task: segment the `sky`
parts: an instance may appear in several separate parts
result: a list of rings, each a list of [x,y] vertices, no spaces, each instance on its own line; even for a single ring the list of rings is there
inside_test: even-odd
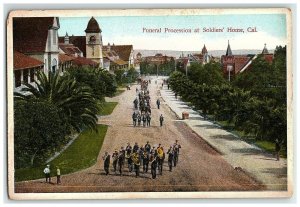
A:
[[[233,15],[210,15],[188,16],[121,16],[112,16],[96,17],[102,31],[103,44],[132,44],[135,49],[164,50],[196,51],[202,48],[205,43],[208,50],[222,50],[226,49],[229,39],[232,50],[245,49],[262,49],[266,42],[268,49],[273,49],[278,45],[283,45],[287,44],[286,25],[286,18],[285,14],[237,14]],[[59,35],[63,37],[67,31],[69,35],[85,35],[85,30],[88,22],[91,17],[70,17],[66,18],[60,17],[60,24]],[[177,29],[191,29],[192,33],[164,33],[164,28]],[[223,28],[223,32],[203,32],[203,28]],[[157,29],[161,28],[162,33],[146,33],[144,29]],[[245,32],[226,32],[229,27],[243,29]],[[256,28],[256,32],[247,32],[247,27]],[[200,32],[193,32],[199,27]]]

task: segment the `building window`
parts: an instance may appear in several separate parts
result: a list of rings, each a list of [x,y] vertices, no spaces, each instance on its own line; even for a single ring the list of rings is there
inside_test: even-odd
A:
[[[35,71],[36,70],[32,69],[30,71],[30,82],[34,82],[34,77],[35,73],[34,75]]]
[[[23,71],[23,81],[24,83],[28,83],[28,73],[29,73],[28,69],[24,70]]]
[[[16,70],[14,73],[15,77],[15,87],[17,87],[21,86],[21,71],[20,70]]]
[[[53,30],[53,44],[56,44],[56,30]]]
[[[51,72],[55,73],[57,69],[57,60],[54,58],[52,61],[52,67],[51,70],[52,68]]]

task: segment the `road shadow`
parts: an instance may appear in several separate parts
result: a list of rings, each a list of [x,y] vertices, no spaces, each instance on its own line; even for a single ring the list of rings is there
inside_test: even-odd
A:
[[[196,127],[208,129],[213,129],[220,128],[220,127],[216,125],[211,125],[213,124],[209,125],[211,124],[204,124],[200,125],[193,125]]]
[[[229,135],[217,135],[211,136],[212,138],[217,139],[221,139],[230,141],[234,141],[239,140],[237,138],[232,135],[228,134]],[[213,128],[212,126],[211,128]]]
[[[283,167],[279,168],[267,168],[262,172],[265,173],[276,175],[276,177],[281,178],[286,178],[287,176],[287,167]]]
[[[262,151],[258,149],[252,148],[239,148],[237,149],[231,149],[231,152],[236,153],[241,153],[245,155],[251,155],[262,154]]]

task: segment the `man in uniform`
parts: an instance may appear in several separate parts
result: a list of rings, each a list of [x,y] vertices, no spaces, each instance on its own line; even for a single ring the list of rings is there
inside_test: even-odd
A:
[[[104,170],[107,176],[109,174],[109,170],[110,160],[110,156],[107,151],[106,153],[105,151],[105,155],[103,156],[104,164]]]
[[[142,115],[143,127],[146,127],[146,123],[147,119],[145,114]]]
[[[163,125],[164,118],[162,114],[161,114],[159,119],[160,123],[161,128]]]
[[[145,149],[144,148],[143,157],[143,172],[146,173],[148,172],[149,158],[149,152]]]
[[[139,156],[138,152],[134,152],[132,155],[132,159],[134,159],[134,167],[136,175],[137,178],[139,176],[140,168],[140,163]]]
[[[176,140],[173,146],[175,154],[174,152],[174,155],[175,163],[178,163],[179,157],[179,153],[181,146],[178,142],[178,140]],[[175,165],[176,167],[176,164]]]
[[[156,177],[157,162],[157,159],[156,158],[152,153],[150,157],[151,169],[152,179],[155,179]]]
[[[134,128],[136,126],[137,116],[135,112],[133,112],[132,117]]]
[[[147,152],[150,153],[151,149],[151,144],[150,146],[149,142],[148,140],[144,147]]]
[[[136,141],[135,144],[133,147],[133,152],[137,152],[139,148],[138,143]]]
[[[118,158],[119,155],[117,150],[114,150],[116,151],[112,154],[113,164],[114,172],[116,173],[117,168]]]
[[[119,153],[118,160],[119,170],[121,176],[122,174],[122,170],[124,163],[125,156],[124,151],[122,148]]]
[[[137,117],[138,125],[139,127],[141,124],[141,120],[142,118],[139,112]]]
[[[169,170],[171,173],[172,169],[174,155],[173,147],[171,145],[167,153],[168,155],[168,162]]]
[[[147,126],[150,127],[151,117],[151,116],[148,112],[147,114]]]
[[[157,99],[156,104],[157,104],[157,108],[160,109],[160,99]]]

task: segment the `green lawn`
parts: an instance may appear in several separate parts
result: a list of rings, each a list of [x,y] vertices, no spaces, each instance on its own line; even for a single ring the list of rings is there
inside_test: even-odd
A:
[[[55,176],[56,168],[54,167],[59,166],[62,174],[66,174],[90,167],[96,163],[99,152],[102,146],[105,135],[107,131],[107,126],[103,125],[98,125],[97,128],[98,132],[91,130],[87,130],[81,133],[77,139],[60,155],[51,162],[50,163],[51,176]],[[27,168],[19,169],[15,170],[15,180],[18,181],[38,179],[44,177],[43,170],[46,166],[41,166],[33,168]]]
[[[255,141],[255,145],[256,145],[261,148],[268,152],[273,153],[275,152],[275,144],[273,142],[267,141]],[[283,157],[285,157],[286,159],[287,155],[286,149],[282,149],[280,152],[280,156]]]
[[[119,102],[103,102],[105,103],[101,103],[99,115],[109,115],[111,114],[118,103]]]
[[[249,143],[254,144],[260,148],[270,153],[273,153],[275,149],[274,143],[269,141],[255,140],[255,137],[250,135],[246,135],[243,131],[234,130],[234,125],[235,124],[231,123],[230,124],[225,121],[217,121],[217,122],[222,128],[231,132],[239,136],[240,138]],[[287,157],[287,153],[286,149],[282,149],[280,153],[281,157]]]

